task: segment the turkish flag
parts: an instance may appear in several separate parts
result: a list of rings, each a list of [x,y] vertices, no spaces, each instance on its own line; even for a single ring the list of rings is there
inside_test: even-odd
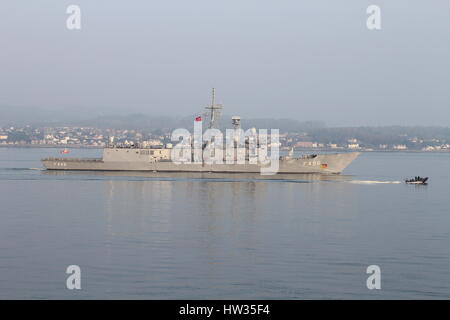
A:
[[[195,118],[195,121],[202,121],[202,120],[201,116],[199,116]]]

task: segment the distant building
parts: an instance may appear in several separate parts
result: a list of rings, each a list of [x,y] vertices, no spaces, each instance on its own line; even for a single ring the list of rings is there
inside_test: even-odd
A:
[[[358,149],[360,148],[359,144],[355,143],[351,144],[348,144],[348,149]]]
[[[0,140],[7,140],[8,139],[8,135],[0,135]]]
[[[416,137],[413,138],[409,140],[412,142],[415,143],[423,143],[423,140]]]
[[[314,143],[312,142],[300,141],[295,144],[295,147],[304,148],[313,148]]]
[[[395,150],[406,150],[407,148],[407,146],[403,144],[399,144],[401,145],[394,145],[393,148]]]
[[[151,140],[147,140],[142,142],[142,146],[145,148],[146,148],[154,146],[160,146],[164,144],[159,140],[157,139],[153,139]]]

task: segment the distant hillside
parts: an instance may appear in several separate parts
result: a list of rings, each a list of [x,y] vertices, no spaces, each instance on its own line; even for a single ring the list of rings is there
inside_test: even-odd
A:
[[[336,143],[346,143],[350,138],[355,139],[366,144],[374,145],[387,144],[404,144],[408,146],[413,146],[413,141],[415,137],[419,140],[430,141],[450,142],[450,127],[427,127],[413,126],[409,127],[401,126],[385,126],[381,127],[350,127],[328,128],[316,128],[308,131],[308,138],[311,140],[323,143],[328,143],[332,140]]]
[[[20,125],[28,124],[39,127],[48,126],[54,127],[59,126],[69,126],[90,127],[103,128],[126,129],[134,129],[151,131],[156,130],[171,130],[175,128],[183,128],[192,129],[194,120],[197,115],[192,115],[184,117],[156,116],[152,116],[144,114],[116,115],[109,115],[99,116],[89,119],[71,118],[65,119],[49,112],[42,114],[34,119],[29,121],[22,119],[19,121],[10,121],[5,123]],[[325,124],[321,122],[302,122],[291,119],[248,119],[242,118],[242,127],[247,128],[256,127],[254,128],[279,129],[283,132],[299,132],[308,131],[314,129],[324,128]],[[231,116],[224,114],[221,118],[221,128],[231,128]]]
[[[69,120],[67,119],[75,120],[79,120],[82,118],[76,113],[71,113],[55,111],[42,108],[32,107],[20,107],[6,106],[2,105],[0,108],[0,126],[17,126],[32,125],[41,123],[62,122]]]
[[[450,143],[450,127],[391,126],[371,127],[327,127],[323,122],[317,121],[301,122],[294,119],[272,119],[262,118],[250,119],[242,118],[242,125],[244,129],[252,128],[279,129],[281,133],[300,134],[298,139],[302,141],[312,141],[325,144],[334,143],[345,145],[351,140],[355,140],[363,146],[378,146],[384,144],[392,145],[402,144],[412,148],[421,145]],[[185,128],[192,130],[194,119],[197,115],[193,114],[185,117],[165,116],[153,116],[146,114],[112,115],[105,115],[88,118],[82,118],[78,115],[59,114],[54,112],[35,109],[20,109],[20,111],[11,108],[7,108],[0,118],[0,126],[19,126],[30,125],[34,127],[90,127],[102,129],[137,130],[145,132],[169,132],[176,128]],[[231,116],[226,114],[221,117],[221,128],[231,128]]]

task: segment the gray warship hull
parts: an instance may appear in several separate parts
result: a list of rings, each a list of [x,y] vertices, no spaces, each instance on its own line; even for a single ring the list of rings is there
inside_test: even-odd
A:
[[[154,161],[146,155],[145,149],[132,149],[128,150],[112,149],[105,149],[103,158],[93,159],[61,158],[49,158],[41,160],[46,170],[73,171],[132,171],[165,172],[204,172],[227,173],[261,173],[261,169],[269,165],[253,164],[248,163],[242,164],[217,164],[191,163],[177,164],[169,160]],[[360,154],[357,152],[349,153],[321,154],[302,158],[280,159],[276,173],[282,174],[309,173],[340,173]],[[118,153],[124,153],[122,156],[115,155]]]

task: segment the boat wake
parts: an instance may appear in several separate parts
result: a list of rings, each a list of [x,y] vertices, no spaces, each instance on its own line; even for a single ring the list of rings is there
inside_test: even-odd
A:
[[[399,181],[387,181],[369,180],[350,180],[349,183],[358,184],[400,184],[403,182]]]
[[[21,168],[16,167],[18,168],[0,168],[0,170],[7,171],[43,171],[43,168],[29,168],[25,167]]]

